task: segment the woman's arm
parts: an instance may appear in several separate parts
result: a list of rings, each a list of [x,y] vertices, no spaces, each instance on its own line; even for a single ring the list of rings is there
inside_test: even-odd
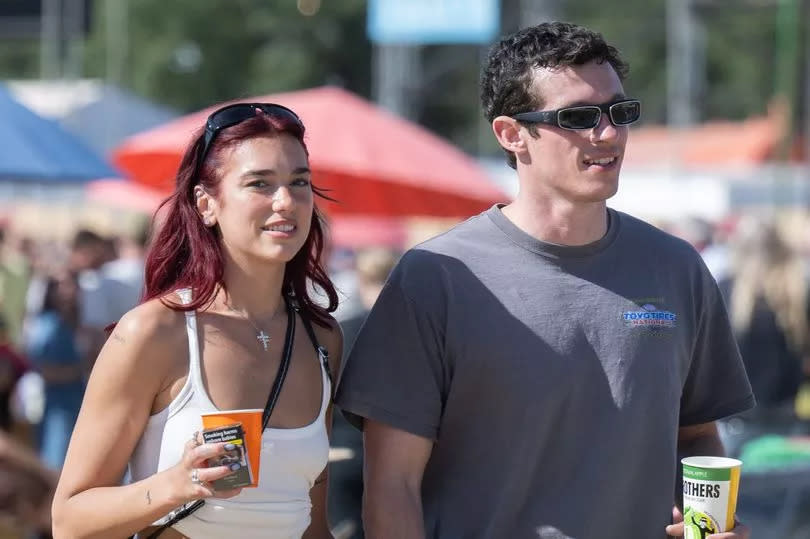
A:
[[[191,468],[204,466],[205,459],[223,452],[222,444],[205,444],[198,447],[189,440],[183,459],[177,465],[143,480],[120,487],[120,479],[151,412],[154,399],[165,382],[172,362],[176,357],[186,357],[183,313],[175,313],[156,301],[137,307],[122,318],[100,353],[88,382],[88,386],[54,498],[52,513],[54,538],[105,537],[128,537],[187,501],[214,495],[208,488],[191,482]],[[212,480],[231,473],[224,467],[200,470],[199,479]]]

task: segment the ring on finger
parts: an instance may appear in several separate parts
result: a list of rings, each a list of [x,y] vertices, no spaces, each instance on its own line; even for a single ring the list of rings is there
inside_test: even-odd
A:
[[[205,483],[204,481],[200,480],[199,475],[199,469],[194,467],[191,471],[191,481],[196,484],[200,485],[204,485]]]

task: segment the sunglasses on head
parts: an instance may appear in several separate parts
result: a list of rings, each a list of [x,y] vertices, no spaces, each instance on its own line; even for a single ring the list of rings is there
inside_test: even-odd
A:
[[[516,114],[511,117],[521,122],[547,124],[570,130],[582,130],[594,128],[599,124],[603,112],[607,114],[613,126],[623,126],[631,124],[639,119],[641,110],[640,100],[630,99],[624,99],[615,102],[598,105],[588,105],[567,107],[555,110],[526,112]]]
[[[272,103],[237,103],[222,107],[210,114],[206,121],[204,141],[198,163],[203,163],[212,142],[218,133],[222,130],[240,123],[256,116],[257,110],[269,115],[277,117],[285,117],[292,120],[299,125],[303,125],[297,114],[287,107]]]

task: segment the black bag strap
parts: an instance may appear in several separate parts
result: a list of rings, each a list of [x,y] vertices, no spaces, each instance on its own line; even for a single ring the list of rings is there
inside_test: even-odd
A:
[[[330,365],[328,360],[329,356],[329,352],[324,346],[320,345],[314,331],[312,324],[307,316],[305,316],[298,306],[294,307],[298,311],[305,329],[311,341],[317,352],[330,384],[332,396],[334,396],[334,390],[335,392],[333,377],[331,371]]]
[[[285,300],[288,316],[287,328],[285,338],[283,356],[277,372],[275,380],[270,393],[263,413],[262,432],[266,429],[269,421],[278,399],[291,362],[294,341],[296,321],[295,320],[295,311],[291,302]]]
[[[197,510],[204,504],[204,500],[200,499],[193,502],[170,514],[172,515],[171,518],[146,538],[147,539],[154,539],[161,535],[163,531],[175,524],[177,522],[185,518]]]
[[[291,362],[296,327],[295,314],[297,309],[290,300],[285,299],[288,316],[288,321],[284,344],[283,355],[272,387],[263,413],[262,432],[266,429],[272,413],[277,402]],[[204,500],[200,499],[186,505],[172,513],[170,519],[163,524],[154,532],[147,537],[147,539],[155,539],[164,531],[197,510],[205,504]],[[314,337],[314,332],[306,319],[302,316],[303,322],[317,348],[317,342]]]

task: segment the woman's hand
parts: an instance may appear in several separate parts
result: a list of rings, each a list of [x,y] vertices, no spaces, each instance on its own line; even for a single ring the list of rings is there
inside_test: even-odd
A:
[[[241,492],[241,488],[219,491],[215,491],[210,482],[214,481],[230,475],[239,469],[240,465],[236,463],[226,466],[207,467],[207,460],[222,455],[226,452],[234,449],[233,445],[225,442],[219,443],[201,443],[199,432],[194,437],[186,443],[183,455],[179,463],[165,472],[171,476],[171,485],[170,497],[178,506],[191,501],[210,497],[223,498],[230,498],[237,495]]]

